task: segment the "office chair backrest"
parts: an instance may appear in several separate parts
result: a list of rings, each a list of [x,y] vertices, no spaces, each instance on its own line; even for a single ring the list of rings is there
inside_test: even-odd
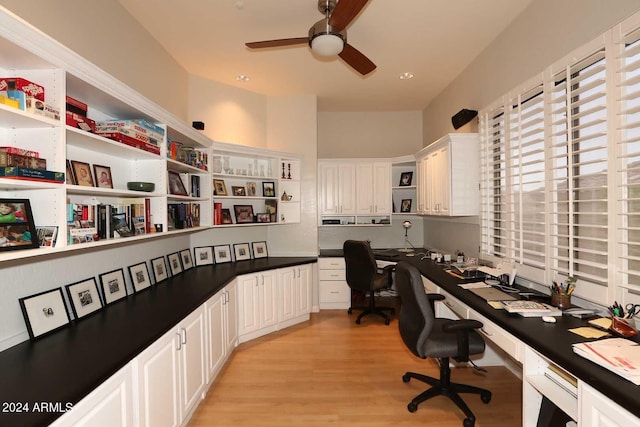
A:
[[[422,351],[424,345],[430,334],[433,326],[435,316],[427,297],[419,270],[412,265],[404,261],[399,261],[396,266],[395,279],[396,289],[400,297],[401,303],[400,313],[398,318],[400,334],[407,347],[417,356],[422,358],[426,358]]]
[[[374,255],[369,243],[366,241],[346,240],[343,245],[343,251],[346,264],[346,279],[348,284],[351,288],[365,292],[370,291],[372,282],[377,271],[377,266]]]

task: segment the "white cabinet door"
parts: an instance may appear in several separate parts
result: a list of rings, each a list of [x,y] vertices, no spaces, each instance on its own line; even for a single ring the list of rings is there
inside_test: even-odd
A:
[[[338,164],[334,162],[321,162],[319,165],[318,177],[319,183],[319,210],[321,215],[339,214],[339,200],[338,195],[339,187]]]
[[[241,275],[237,278],[238,282],[239,305],[238,328],[239,335],[244,335],[259,330],[261,326],[260,319],[260,286],[258,274]]]
[[[295,276],[296,272],[295,268],[284,268],[278,270],[280,286],[280,298],[282,307],[280,311],[281,317],[280,321],[284,321],[292,319],[296,317],[296,308],[297,304],[296,297],[296,280]]]
[[[339,207],[339,214],[352,215],[356,213],[356,175],[355,164],[340,162],[338,165],[338,175],[339,187],[338,191]]]
[[[180,325],[179,330],[181,337],[181,345],[179,350],[179,354],[181,378],[180,386],[181,396],[181,418],[184,419],[197,405],[202,397],[202,393],[206,384],[205,331],[204,308],[202,307],[189,315]]]
[[[391,163],[387,162],[375,162],[373,165],[373,186],[372,193],[373,213],[376,215],[390,215],[392,210],[392,198]]]
[[[226,286],[225,289],[226,296],[224,305],[226,313],[226,356],[228,356],[233,350],[237,344],[238,336],[238,300],[237,285],[236,281],[234,281]]]
[[[206,321],[208,330],[207,335],[207,382],[211,382],[224,363],[225,355],[226,340],[224,323],[225,317],[224,303],[226,296],[224,290],[217,293],[205,303],[205,307]]]
[[[640,422],[638,418],[609,399],[591,387],[582,382],[579,382],[579,425],[582,427],[599,427],[640,426]]]
[[[277,324],[278,320],[278,291],[277,272],[274,270],[259,273],[260,277],[260,326],[261,328]]]
[[[311,299],[312,279],[312,264],[307,264],[296,267],[297,272],[296,301],[296,305],[295,309],[296,315],[300,315],[309,314],[311,311],[312,297]]]
[[[373,178],[374,172],[372,163],[358,163],[356,170],[356,181],[357,185],[356,200],[356,213],[360,215],[373,215],[374,211],[373,206],[373,197],[374,185]]]
[[[416,212],[419,214],[426,214],[427,208],[427,171],[426,167],[427,165],[427,157],[421,157],[416,159],[416,172],[417,176],[416,185],[416,191],[417,203]]]

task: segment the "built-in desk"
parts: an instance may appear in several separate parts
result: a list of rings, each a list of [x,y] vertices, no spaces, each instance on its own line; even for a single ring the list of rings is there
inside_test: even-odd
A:
[[[581,425],[622,425],[607,419],[607,415],[619,415],[621,407],[630,412],[629,417],[623,418],[625,426],[632,425],[640,426],[640,387],[575,354],[572,349],[571,344],[588,340],[568,331],[567,329],[587,325],[586,321],[569,316],[558,317],[555,324],[544,323],[540,318],[524,318],[517,315],[512,315],[503,310],[495,310],[482,299],[471,292],[460,288],[457,284],[477,279],[461,280],[446,273],[441,265],[420,256],[407,257],[404,253],[376,250],[376,258],[395,262],[404,260],[416,266],[425,278],[454,299],[466,306],[469,314],[479,314],[494,326],[514,338],[514,342],[525,348],[515,348],[516,360],[523,365],[525,372],[523,399],[527,399],[530,394],[525,391],[528,386],[526,379],[527,362],[531,365],[537,356],[561,367],[579,380],[577,404],[577,411],[582,414],[590,413],[579,420]],[[596,404],[599,397],[604,405],[612,404],[604,414],[596,413]],[[341,256],[341,250],[320,251],[320,256],[334,257]],[[523,410],[525,426],[532,425],[526,411]],[[515,349],[505,349],[507,353],[513,356]],[[593,390],[602,395],[593,394]],[[636,337],[636,341],[640,342],[640,338]],[[526,400],[523,405],[528,406]]]

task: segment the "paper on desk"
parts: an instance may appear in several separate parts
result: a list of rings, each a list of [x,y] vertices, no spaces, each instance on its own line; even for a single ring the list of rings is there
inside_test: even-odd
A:
[[[481,282],[473,282],[461,284],[457,285],[464,289],[473,289],[490,287],[490,285],[489,285],[484,282],[480,281]]]
[[[499,301],[487,301],[487,302],[492,308],[497,309],[504,309],[504,305]]]
[[[576,334],[586,338],[599,338],[610,335],[608,332],[604,331],[591,327],[579,327],[577,328],[569,329],[569,331]]]
[[[573,344],[573,349],[576,354],[588,359],[617,374],[637,385],[640,385],[640,345],[632,341],[621,338],[610,338],[603,340]]]

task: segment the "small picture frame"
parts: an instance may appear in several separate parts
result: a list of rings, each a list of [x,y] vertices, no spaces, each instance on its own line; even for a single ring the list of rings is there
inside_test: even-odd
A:
[[[251,254],[250,250],[249,243],[242,243],[238,244],[233,244],[234,248],[235,260],[238,261],[248,260],[251,259]]]
[[[67,293],[75,319],[80,319],[101,309],[102,305],[98,291],[96,280],[92,276],[92,278],[71,284],[66,286]]]
[[[213,251],[213,246],[206,246],[202,247],[194,247],[194,256],[195,266],[211,265],[214,264]]]
[[[0,252],[35,248],[39,248],[38,231],[35,227],[29,199],[0,199]]]
[[[133,287],[135,293],[139,292],[151,286],[151,283],[149,275],[148,268],[146,262],[142,262],[128,267]]]
[[[234,205],[234,209],[236,224],[251,223],[255,222],[254,221],[253,205]]]
[[[220,196],[228,196],[225,181],[221,179],[215,179],[213,180],[214,190],[214,194]]]
[[[101,289],[105,305],[108,305],[119,300],[124,298],[128,295],[125,282],[123,269],[121,268],[105,273],[99,275]]]
[[[231,257],[231,253],[230,244],[224,245],[218,245],[213,247],[215,263],[218,264],[227,263],[232,261]]]
[[[40,227],[36,226],[37,235],[40,247],[51,247],[55,246],[57,239],[58,230],[58,226],[42,226]]]
[[[257,213],[256,215],[256,219],[258,223],[267,223],[271,222],[271,217],[269,213]]]
[[[110,167],[98,165],[94,164],[93,166],[95,179],[96,179],[96,187],[103,188],[113,188],[112,177]]]
[[[241,197],[246,196],[246,194],[245,187],[239,186],[232,186],[232,192],[233,196],[237,197]]]
[[[247,182],[246,185],[246,190],[247,196],[251,196],[253,197],[257,196],[257,187],[255,182]]]
[[[411,186],[413,173],[414,172],[410,171],[408,172],[402,172],[400,178],[399,186]]]
[[[262,183],[263,193],[263,197],[275,197],[276,193],[275,192],[275,182],[271,181],[265,181],[263,182]]]
[[[71,185],[77,185],[77,182],[74,175],[71,163],[69,159],[67,159],[66,162],[66,177],[65,175],[66,184]]]
[[[274,223],[277,222],[277,200],[273,199],[267,199],[269,200],[265,200],[265,204],[264,211],[270,215],[270,222]]]
[[[175,276],[183,272],[180,258],[180,254],[177,252],[168,255],[168,260],[169,266],[172,276]]]
[[[180,251],[180,256],[182,261],[183,271],[189,270],[189,269],[193,268],[193,262],[190,249],[187,249]]]
[[[222,224],[233,224],[233,220],[231,214],[230,209],[224,208],[222,210]]]
[[[168,272],[165,261],[165,257],[161,256],[151,260],[152,269],[154,274],[155,282],[157,284],[165,280],[169,277]]]
[[[411,212],[412,199],[402,199],[401,204],[401,213],[407,213]]]
[[[266,241],[259,241],[257,242],[252,242],[253,255],[254,259],[264,258],[268,257],[267,246],[267,245]]]
[[[64,327],[70,323],[70,319],[64,301],[62,288],[58,288],[43,292],[19,299],[19,303],[24,317],[30,339],[33,340],[47,334]]]
[[[95,186],[90,165],[88,163],[72,160],[71,159],[71,163],[76,185],[83,186],[93,187]]]
[[[179,173],[175,171],[168,171],[168,183],[169,193],[173,195],[188,196],[188,192],[187,192],[183,182]]]

